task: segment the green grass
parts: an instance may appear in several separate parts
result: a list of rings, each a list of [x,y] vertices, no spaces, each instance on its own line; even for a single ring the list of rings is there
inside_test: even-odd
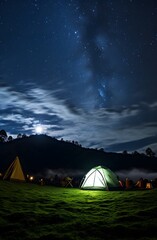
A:
[[[153,240],[157,239],[157,189],[136,191],[117,191],[113,192],[99,191],[89,191],[72,188],[60,188],[49,186],[41,186],[33,184],[8,182],[4,181],[0,181],[0,239],[5,240],[21,240],[32,239],[49,240],[62,239],[73,240],[94,240],[113,239],[117,240],[128,239]]]

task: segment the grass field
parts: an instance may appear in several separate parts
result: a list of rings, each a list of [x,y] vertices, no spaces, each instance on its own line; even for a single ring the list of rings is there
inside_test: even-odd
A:
[[[33,184],[23,183],[17,183],[4,181],[0,181],[0,239],[5,240],[24,240],[28,239],[53,240],[59,239],[76,240],[80,240],[85,239],[90,240],[117,239],[115,240],[128,239],[134,239],[157,240],[157,189],[150,190],[130,191],[116,191],[112,192],[100,191],[89,191],[72,188],[60,188],[49,186],[41,186]]]

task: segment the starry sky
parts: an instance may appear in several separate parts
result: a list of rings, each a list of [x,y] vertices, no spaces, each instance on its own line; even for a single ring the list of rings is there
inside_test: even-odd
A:
[[[157,152],[157,0],[151,0],[20,0],[0,0],[0,119],[0,129],[4,129],[8,135],[16,136],[20,133],[28,135],[36,134],[36,127],[41,126],[44,134],[61,139],[78,141],[83,147],[102,148],[106,151],[120,152],[124,150],[130,151],[144,151],[149,146]]]

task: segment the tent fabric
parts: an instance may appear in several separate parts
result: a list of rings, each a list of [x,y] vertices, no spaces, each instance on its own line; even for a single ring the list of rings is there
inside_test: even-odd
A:
[[[120,184],[118,179],[115,173],[113,172],[108,168],[100,166],[99,166],[92,168],[85,176],[83,180],[81,185],[81,189],[98,189],[108,190],[118,188],[120,187]]]
[[[23,173],[22,167],[21,166],[20,161],[18,157],[18,155],[13,162],[11,164],[7,170],[3,178],[5,181],[5,179],[14,180],[25,181],[25,177]]]

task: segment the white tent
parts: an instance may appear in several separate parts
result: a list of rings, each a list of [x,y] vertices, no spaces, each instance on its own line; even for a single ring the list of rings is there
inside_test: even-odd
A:
[[[20,161],[18,157],[18,155],[13,162],[11,164],[4,175],[3,179],[6,180],[4,179],[14,180],[25,181],[25,177],[23,173],[22,167],[21,166]]]
[[[92,168],[85,176],[83,180],[81,185],[81,189],[103,189],[105,190],[116,189],[120,187],[120,184],[118,179],[115,173],[114,173],[109,169],[105,167],[99,166]]]

